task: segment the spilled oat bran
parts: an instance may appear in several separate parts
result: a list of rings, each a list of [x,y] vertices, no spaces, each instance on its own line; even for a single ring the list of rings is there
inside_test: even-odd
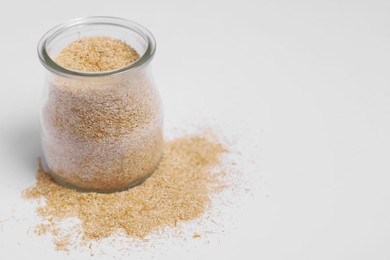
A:
[[[98,241],[118,233],[123,233],[130,237],[139,238],[144,238],[153,233],[168,227],[175,227],[178,223],[198,218],[211,207],[211,195],[225,186],[222,179],[223,173],[216,171],[221,162],[220,158],[222,154],[227,152],[227,148],[213,138],[200,135],[193,135],[178,138],[165,143],[163,156],[158,168],[151,177],[142,184],[126,191],[106,194],[90,192],[82,193],[56,184],[39,166],[36,185],[24,191],[25,198],[36,200],[44,199],[44,203],[36,209],[43,222],[36,227],[36,234],[52,233],[57,250],[66,250],[69,243],[81,246],[77,241],[77,237],[82,237],[83,241]],[[61,221],[74,217],[79,219],[82,224],[77,234],[62,229]]]

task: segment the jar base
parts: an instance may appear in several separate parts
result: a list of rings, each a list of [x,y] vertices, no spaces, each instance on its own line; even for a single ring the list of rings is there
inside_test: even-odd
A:
[[[134,181],[119,188],[113,189],[104,190],[96,189],[91,189],[83,188],[68,182],[63,179],[63,178],[56,174],[51,171],[46,172],[49,174],[56,183],[67,188],[73,189],[79,192],[86,192],[107,193],[111,193],[124,191],[139,185],[141,184],[149,178],[154,172],[153,170],[150,174],[149,174],[141,178]]]

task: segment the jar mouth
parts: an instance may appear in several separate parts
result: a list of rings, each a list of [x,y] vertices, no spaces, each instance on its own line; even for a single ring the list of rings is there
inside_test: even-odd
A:
[[[90,17],[83,17],[70,20],[51,29],[43,35],[38,44],[38,55],[41,63],[50,71],[56,74],[59,74],[63,76],[71,76],[94,77],[105,76],[122,73],[139,67],[150,62],[154,55],[156,47],[156,42],[151,32],[143,26],[132,21],[116,17],[102,16],[94,16]],[[49,53],[49,44],[59,35],[69,30],[74,29],[90,26],[100,26],[98,25],[109,26],[131,31],[134,33],[146,43],[145,49],[140,58],[134,62],[124,67],[109,71],[95,72],[79,71],[66,68],[56,63]]]

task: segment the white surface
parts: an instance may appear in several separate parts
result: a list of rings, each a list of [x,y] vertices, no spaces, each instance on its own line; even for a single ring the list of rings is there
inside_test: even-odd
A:
[[[38,40],[48,29],[71,18],[94,15],[118,16],[139,22],[151,30],[157,39],[157,54],[153,62],[154,74],[164,102],[167,128],[185,129],[188,123],[205,120],[219,126],[228,138],[235,137],[242,153],[241,177],[251,181],[251,195],[245,196],[241,206],[226,205],[224,231],[210,238],[210,242],[189,240],[158,246],[126,256],[162,259],[390,259],[390,73],[390,1],[384,1],[184,1],[19,1],[2,4],[0,54],[0,222],[0,259],[35,259],[89,259],[89,254],[55,252],[50,241],[27,234],[34,217],[34,206],[20,198],[20,192],[35,182],[36,156],[40,154],[38,113],[43,80],[43,68],[38,61],[35,48]],[[111,259],[107,254],[95,258]]]

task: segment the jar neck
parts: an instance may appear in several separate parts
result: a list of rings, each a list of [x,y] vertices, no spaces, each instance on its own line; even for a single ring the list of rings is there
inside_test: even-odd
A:
[[[156,47],[156,43],[154,37],[147,29],[140,25],[131,21],[119,18],[111,17],[87,17],[85,18],[80,18],[66,22],[53,28],[42,37],[38,45],[38,54],[41,62],[45,68],[55,74],[67,77],[99,77],[120,74],[128,72],[132,70],[136,70],[148,64],[152,59],[154,55]],[[94,36],[107,36],[121,40],[125,42],[134,48],[140,54],[140,58],[136,61],[124,67],[115,70],[99,72],[88,72],[71,70],[61,66],[55,62],[55,58],[61,50],[72,42],[87,37],[92,37]]]

